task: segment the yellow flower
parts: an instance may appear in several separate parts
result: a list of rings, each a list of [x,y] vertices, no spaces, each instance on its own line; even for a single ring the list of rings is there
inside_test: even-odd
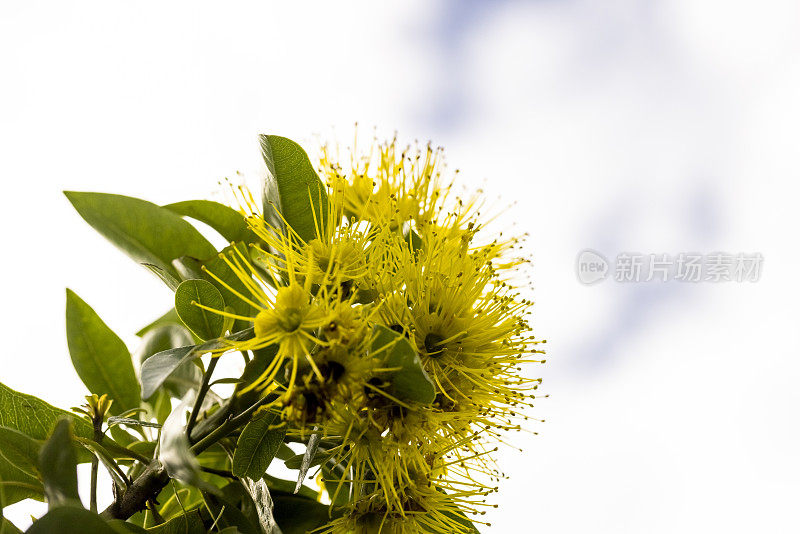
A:
[[[404,223],[411,221],[423,222],[432,220],[441,202],[449,191],[450,186],[441,186],[442,160],[442,151],[427,145],[425,149],[399,148],[396,138],[383,144],[376,141],[364,157],[355,154],[351,157],[350,168],[345,170],[334,156],[335,147],[324,145],[321,149],[320,168],[346,216],[370,221],[377,225],[395,230],[402,229]]]
[[[472,533],[469,523],[485,511],[487,495],[497,491],[493,454],[505,431],[522,429],[540,381],[521,374],[522,364],[539,362],[539,340],[532,336],[527,318],[532,305],[517,286],[517,270],[526,262],[514,256],[519,239],[483,239],[486,229],[478,196],[463,200],[452,195],[450,183],[443,184],[441,151],[430,148],[401,150],[395,141],[374,145],[367,157],[353,157],[346,171],[332,156],[331,147],[323,147],[320,165],[330,195],[325,226],[317,222],[316,237],[305,242],[290,230],[267,223],[251,201],[245,213],[249,226],[262,242],[252,247],[257,266],[237,250],[224,258],[248,291],[238,295],[258,311],[253,317],[228,316],[253,322],[254,339],[232,342],[230,349],[250,350],[277,344],[278,353],[260,377],[246,389],[283,390],[281,414],[289,436],[302,439],[315,432],[327,444],[320,451],[326,466],[338,466],[327,474],[332,501],[343,495],[350,497],[340,518],[318,532],[322,534],[345,533]],[[374,326],[383,325],[406,337],[433,385],[434,402],[427,404],[393,396],[392,379],[402,369],[382,367],[382,359],[371,352]]]
[[[294,357],[307,354],[311,346],[319,340],[312,334],[315,329],[324,324],[326,319],[326,311],[319,305],[310,301],[310,294],[296,282],[288,286],[279,288],[274,303],[274,307],[261,310],[253,320],[255,337],[260,343],[271,344],[279,344],[287,357]]]

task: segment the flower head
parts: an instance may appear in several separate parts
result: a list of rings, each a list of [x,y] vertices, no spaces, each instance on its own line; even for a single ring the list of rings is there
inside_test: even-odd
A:
[[[250,258],[237,249],[223,258],[249,291],[237,294],[257,310],[253,317],[229,316],[250,321],[255,329],[252,339],[231,342],[230,348],[247,351],[275,345],[276,355],[257,379],[242,391],[283,392],[274,403],[290,436],[301,438],[315,432],[327,443],[318,453],[323,457],[323,474],[333,501],[349,496],[339,518],[323,529],[321,533],[471,533],[470,521],[484,513],[487,496],[497,490],[493,454],[505,431],[522,429],[540,381],[523,376],[522,364],[539,362],[539,340],[531,336],[528,316],[532,303],[522,296],[515,273],[526,261],[513,256],[519,239],[483,239],[486,229],[477,195],[465,200],[451,194],[452,184],[443,184],[441,151],[430,148],[401,150],[395,141],[375,145],[365,158],[353,157],[347,169],[334,159],[331,147],[323,147],[320,168],[329,190],[326,217],[315,213],[316,236],[305,242],[286,225],[276,225],[265,219],[251,201],[245,204],[248,224],[261,241],[252,245]],[[376,333],[381,326],[393,331],[406,356],[388,357],[393,349],[375,350]]]

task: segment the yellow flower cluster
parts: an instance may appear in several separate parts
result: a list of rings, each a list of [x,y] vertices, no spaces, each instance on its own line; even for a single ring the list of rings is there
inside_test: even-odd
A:
[[[452,183],[443,183],[440,151],[430,148],[401,150],[395,141],[374,145],[365,156],[354,155],[346,169],[336,161],[330,148],[323,147],[319,168],[329,193],[327,217],[318,217],[317,237],[305,243],[288,226],[268,223],[248,196],[245,210],[250,227],[261,240],[248,257],[237,249],[223,257],[249,291],[238,295],[258,310],[254,317],[231,316],[253,322],[255,337],[234,343],[231,348],[249,351],[277,345],[276,357],[246,389],[275,397],[269,408],[279,413],[290,434],[303,438],[316,433],[321,439],[322,476],[338,513],[322,533],[470,533],[488,506],[486,496],[497,490],[498,473],[491,458],[505,431],[522,429],[540,381],[524,377],[522,363],[543,361],[526,318],[532,303],[522,297],[514,281],[522,259],[513,258],[518,239],[484,241],[477,197],[463,200],[452,194]]]

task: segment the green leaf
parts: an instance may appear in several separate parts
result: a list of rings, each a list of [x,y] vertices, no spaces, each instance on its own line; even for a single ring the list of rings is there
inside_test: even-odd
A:
[[[296,143],[286,138],[273,135],[259,135],[263,158],[269,174],[264,193],[264,216],[277,228],[283,228],[283,219],[294,230],[303,241],[307,242],[318,237],[317,228],[325,230],[328,213],[328,200],[325,188],[315,171],[305,151]],[[282,215],[282,220],[276,211]]]
[[[142,336],[142,341],[136,352],[140,367],[147,359],[156,354],[174,348],[193,345],[193,336],[184,326],[176,324],[166,324],[151,329]],[[165,393],[180,399],[188,390],[198,388],[202,378],[202,371],[191,362],[187,362],[171,373],[164,383]],[[157,411],[159,398],[155,400],[153,408]],[[163,418],[158,420],[163,422]]]
[[[152,441],[138,441],[130,444],[127,448],[143,456],[150,458],[154,456],[156,447],[156,443]]]
[[[142,265],[152,272],[160,279],[173,291],[175,291],[180,283],[180,280],[178,279],[170,273],[158,266],[150,263],[142,263]]]
[[[287,469],[295,470],[299,470],[303,466],[304,460],[306,456],[306,451],[302,454],[293,455],[288,458],[284,461],[284,464]],[[308,464],[309,468],[319,465],[325,462],[326,458],[320,456],[316,456],[310,460]],[[293,484],[293,489],[296,485],[296,480]]]
[[[329,523],[328,507],[314,500],[289,493],[274,490],[271,494],[274,505],[274,517],[283,534],[304,534]]]
[[[184,364],[203,354],[199,349],[197,345],[191,345],[166,350],[153,355],[142,364],[140,375],[142,387],[142,399],[150,399],[157,390],[170,376],[174,371]]]
[[[434,400],[436,392],[433,382],[424,369],[418,354],[404,336],[382,325],[375,325],[374,330],[374,336],[371,348],[371,353],[382,360],[383,367],[396,369],[389,373],[390,386],[388,392],[401,400],[418,402],[424,404],[431,404]]]
[[[146,326],[139,330],[136,334],[137,336],[142,337],[149,331],[158,327],[166,325],[171,325],[173,324],[183,326],[183,324],[173,306],[167,312]]]
[[[34,499],[40,501],[44,501],[44,488],[39,480],[18,469],[2,457],[0,464],[0,487],[2,487],[4,494],[4,500],[6,507],[25,499]]]
[[[226,345],[225,340],[240,340],[252,337],[253,331],[252,327],[217,340],[210,340],[201,344],[175,348],[160,352],[148,358],[142,365],[140,375],[142,386],[142,395],[144,399],[150,398],[172,373],[182,365],[199,357],[203,354]]]
[[[72,291],[67,288],[66,322],[67,338],[71,359],[77,373],[90,392],[98,395],[107,394],[114,401],[111,407],[111,412],[116,414],[129,409],[138,407],[140,403],[140,389],[135,374],[130,354],[124,343],[102,320],[88,304]]]
[[[117,486],[124,487],[127,483],[126,479],[123,477],[115,460],[115,454],[113,454],[105,447],[92,440],[81,438],[76,438],[76,442],[82,446],[86,450],[94,455],[107,469],[109,474],[112,478]],[[111,440],[106,440],[105,444],[111,444]]]
[[[205,260],[187,257],[181,258],[180,262],[185,271],[185,278],[201,278],[215,285],[222,295],[226,305],[232,307],[235,314],[245,317],[254,317],[253,307],[238,295],[247,297],[251,291],[221,256],[233,257],[240,261],[239,254],[248,257],[248,247],[243,243],[237,243],[223,249],[219,254]],[[236,320],[232,329],[234,331],[242,330],[252,325],[248,321]]]
[[[252,419],[245,427],[239,437],[233,458],[232,469],[233,474],[239,477],[249,477],[255,480],[259,479],[266,471],[276,454],[286,435],[286,427],[270,429],[270,426],[279,422],[279,418],[274,414],[263,412]]]
[[[163,207],[182,216],[192,218],[206,224],[215,230],[229,242],[235,242],[239,241],[250,242],[258,241],[255,234],[250,230],[243,215],[230,207],[217,202],[206,200],[189,200],[166,205]]]
[[[147,529],[147,532],[153,534],[205,534],[207,532],[197,511],[192,511],[172,519],[161,525]]]
[[[27,483],[6,479],[3,472],[2,465],[0,465],[0,534],[15,534],[19,531],[11,522],[4,518],[3,513],[4,508],[21,500],[28,497],[33,497],[41,499],[40,495],[44,492],[38,481],[34,479],[33,483],[38,485],[33,495],[31,489]],[[18,473],[13,473],[12,477]],[[20,470],[19,474],[23,474]]]
[[[284,443],[279,448],[276,454],[276,457],[282,460],[287,460],[295,455],[293,450]]]
[[[51,510],[56,507],[67,505],[81,506],[80,498],[78,493],[77,470],[77,457],[74,449],[70,419],[60,419],[56,425],[52,435],[43,445],[39,454],[39,469],[43,480],[46,499]]]
[[[189,485],[196,485],[200,480],[200,465],[196,457],[191,451],[185,429],[186,421],[186,412],[192,408],[196,395],[194,391],[190,391],[172,412],[163,425],[159,440],[159,462],[163,465],[170,477]]]
[[[225,319],[222,315],[209,311],[198,306],[198,304],[221,311],[225,309],[225,302],[219,290],[209,281],[193,279],[182,282],[178,287],[175,293],[175,308],[183,323],[196,335],[203,340],[214,339],[223,334]]]
[[[175,276],[178,274],[170,262],[175,259],[186,255],[201,258],[211,257],[215,252],[214,247],[189,223],[172,211],[140,199],[119,195],[88,192],[65,191],[66,196],[81,216],[95,229],[138,263],[148,263],[156,265]]]
[[[8,461],[21,470],[33,477],[36,477],[38,473],[38,457],[42,442],[34,439],[12,428],[4,427],[0,427],[0,454]]]
[[[71,507],[60,507],[51,510],[41,518],[34,522],[32,526],[25,533],[27,534],[119,534],[98,515],[81,508]]]
[[[39,441],[46,439],[59,417],[70,417],[74,420],[76,434],[86,437],[91,436],[93,432],[92,427],[85,420],[76,418],[67,412],[54,407],[35,397],[20,393],[0,383],[0,426],[17,431],[29,437]],[[13,458],[13,453],[8,451],[5,446],[0,446],[0,484],[3,488],[6,506],[27,498],[44,500],[44,490],[40,481],[4,456],[9,453]]]
[[[164,467],[170,478],[177,480],[181,483],[209,491],[215,492],[216,488],[204,480],[201,475],[200,464],[195,454],[191,451],[186,431],[186,412],[192,409],[196,396],[195,391],[190,391],[184,397],[180,404],[174,409],[165,422],[161,430],[158,447],[159,451],[158,460]]]
[[[33,396],[18,392],[0,383],[0,425],[17,430],[30,437],[39,440],[47,439],[58,420],[62,417],[72,417],[74,433],[79,436],[89,438],[93,437],[93,430],[88,421],[79,418],[66,411],[55,407]]]
[[[159,513],[164,519],[169,520],[184,514],[186,509],[191,507],[189,503],[196,500],[202,501],[202,496],[200,491],[195,488],[185,488],[177,489],[168,486],[163,493],[170,496],[163,501],[158,500],[161,505],[159,509]]]

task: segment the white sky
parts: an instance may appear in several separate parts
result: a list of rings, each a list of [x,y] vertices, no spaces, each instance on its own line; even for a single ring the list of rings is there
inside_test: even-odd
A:
[[[514,436],[526,453],[505,453],[503,467],[513,477],[504,486],[490,532],[594,533],[795,531],[800,475],[798,325],[797,220],[800,18],[796,1],[547,1],[530,2],[266,3],[3,2],[0,6],[0,175],[5,200],[1,215],[5,304],[0,311],[6,333],[0,381],[66,408],[79,403],[85,390],[71,369],[64,336],[64,287],[73,288],[135,349],[135,331],[169,305],[171,295],[156,279],[105,242],[75,214],[60,190],[96,190],[142,197],[159,203],[216,196],[220,178],[256,168],[256,133],[271,132],[307,141],[334,128],[349,140],[352,122],[445,146],[451,166],[460,168],[466,184],[484,187],[499,208],[516,201],[504,218],[529,234],[534,266],[537,334],[549,340],[544,388],[552,397],[540,405],[539,436]],[[575,279],[575,255],[587,246],[603,253],[760,252],[765,259],[761,281],[749,284],[620,284],[609,280],[587,288]],[[17,505],[8,514],[22,526],[33,507]]]

